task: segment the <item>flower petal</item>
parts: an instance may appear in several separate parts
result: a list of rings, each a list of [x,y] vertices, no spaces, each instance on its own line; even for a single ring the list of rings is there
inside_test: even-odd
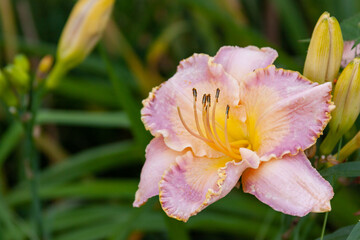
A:
[[[242,173],[246,168],[251,167],[257,168],[259,165],[259,161],[248,161],[244,160],[237,163],[228,157],[213,159],[195,157],[188,151],[185,155],[177,158],[176,162],[166,172],[160,182],[160,201],[164,210],[169,216],[186,222],[190,216],[195,215],[207,206],[228,194],[237,183]]]
[[[225,111],[227,103],[231,106],[237,104],[239,100],[239,87],[235,79],[226,74],[222,66],[212,62],[212,58],[203,54],[195,54],[195,55],[181,62],[175,75],[170,79],[159,87],[154,89],[147,99],[143,101],[144,107],[141,112],[143,121],[145,125],[151,132],[155,136],[163,135],[166,145],[177,151],[181,151],[189,146],[197,156],[220,157],[222,154],[212,149],[204,142],[198,139],[192,135],[186,130],[181,122],[177,109],[179,107],[184,120],[191,130],[197,133],[194,114],[193,101],[193,88],[197,88],[197,109],[200,120],[201,118],[202,103],[201,99],[203,94],[212,94],[213,100],[218,87],[221,91],[218,106],[218,110],[223,112],[225,118]]]
[[[276,159],[266,162],[262,162],[259,168],[255,170],[251,169],[247,169],[243,174],[242,179],[243,188],[244,192],[250,193],[254,195],[261,201],[278,211],[288,214],[298,216],[303,216],[311,212],[323,212],[331,210],[330,201],[334,194],[331,185],[321,177],[319,173],[313,168],[303,152],[301,152],[295,156],[287,156],[280,159]]]
[[[349,63],[356,57],[360,55],[360,44],[356,44],[358,45],[354,47],[355,41],[345,41],[344,44],[343,53],[341,63],[341,67],[345,68],[347,65]]]
[[[146,149],[146,161],[142,169],[141,174],[139,186],[135,196],[135,200],[133,204],[134,207],[139,207],[145,203],[148,198],[155,196],[159,194],[159,188],[158,184],[160,180],[166,169],[168,169],[173,162],[175,162],[176,157],[183,155],[185,153],[175,151],[167,147],[165,144],[162,135],[151,140]]]
[[[245,75],[259,68],[264,68],[272,64],[278,55],[275,49],[266,47],[260,49],[254,46],[249,46],[245,48],[237,47],[225,46],[219,50],[214,58],[214,62],[223,65],[227,73],[231,75],[240,82]]]
[[[266,161],[274,157],[279,158],[284,155],[290,153],[294,155],[300,150],[304,150],[314,144],[318,137],[322,132],[330,118],[330,112],[334,107],[331,101],[331,83],[327,83],[320,85],[311,82],[296,72],[280,69],[276,69],[273,65],[266,68],[257,70],[253,73],[248,75],[244,81],[241,90],[241,103],[246,107],[248,133],[250,141],[254,150],[260,157],[262,161]]]

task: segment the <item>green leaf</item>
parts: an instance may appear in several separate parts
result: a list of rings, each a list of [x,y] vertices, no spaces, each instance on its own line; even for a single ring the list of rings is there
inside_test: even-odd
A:
[[[49,109],[45,110],[40,110],[37,116],[36,122],[39,124],[57,124],[64,125],[81,126],[104,127],[118,127],[127,128],[130,124],[128,118],[125,113],[121,112],[116,112],[110,113],[77,111],[61,110],[52,110]]]
[[[120,106],[126,113],[131,123],[130,128],[131,129],[137,144],[144,146],[148,143],[148,135],[141,120],[140,107],[137,102],[129,88],[128,84],[125,81],[124,77],[120,77],[115,70],[114,66],[107,54],[104,47],[100,44],[100,52],[103,59],[106,64],[107,68],[108,76],[110,80],[115,93],[115,98]]]
[[[343,240],[347,237],[354,227],[354,225],[350,225],[352,226],[347,226],[339,229],[332,233],[324,236],[323,240]],[[320,238],[315,239],[318,240],[320,240]]]
[[[360,176],[360,162],[345,162],[347,163],[342,163],[326,169],[320,171],[321,175],[325,177],[328,176],[334,176],[332,175],[347,177],[356,177]]]
[[[73,198],[96,199],[122,199],[133,200],[135,192],[137,189],[138,184],[138,180],[130,180],[123,179],[119,180],[95,180],[75,183],[67,184],[56,186],[40,186],[39,193],[40,197],[44,200],[48,200],[60,198]],[[13,205],[17,205],[25,203],[31,201],[30,194],[27,189],[20,188],[11,192],[6,198],[9,204]]]
[[[6,132],[2,134],[2,136],[0,140],[0,167],[1,167],[3,163],[9,155],[11,152],[17,145],[23,134],[23,129],[20,123],[18,122],[14,122],[6,131]]]
[[[56,240],[77,240],[81,239],[92,240],[103,239],[108,236],[118,228],[122,226],[123,224],[124,223],[120,221],[109,220],[105,221],[97,222],[95,223],[86,225],[86,226],[81,228],[77,228],[73,230],[60,235],[59,236],[54,238]]]
[[[70,181],[88,174],[93,174],[102,170],[110,168],[114,166],[120,167],[126,165],[140,163],[139,161],[143,156],[143,149],[139,150],[139,147],[128,141],[115,143],[87,150],[72,156],[62,162],[47,169],[39,176],[40,186],[43,187],[52,187],[66,183]],[[8,194],[9,199],[13,198],[14,203],[19,203],[18,196],[12,197],[13,195],[20,195],[24,193],[17,193],[17,191],[26,191],[27,187],[27,183],[21,182],[12,192]]]
[[[166,55],[165,54],[172,42],[177,40],[184,32],[189,30],[188,27],[184,21],[177,21],[168,25],[158,37],[152,43],[148,48],[147,57],[146,55],[147,63],[150,66],[156,66],[162,55]]]
[[[34,239],[35,233],[34,235],[33,229],[29,229],[27,224],[26,226],[23,222],[19,219],[8,205],[4,200],[2,195],[0,192],[0,226],[4,225],[4,229],[0,229],[6,239],[24,239],[24,237],[27,239]]]
[[[360,39],[360,13],[357,14],[341,22],[340,27],[341,25],[342,34],[345,41],[356,40]]]
[[[347,239],[348,240],[359,240],[360,238],[360,222],[358,222],[352,230],[350,234]]]
[[[164,214],[166,226],[167,227],[168,239],[171,240],[190,240],[190,237],[185,223],[168,217],[168,216]]]
[[[115,107],[118,106],[114,99],[115,95],[110,85],[102,83],[97,81],[83,80],[84,79],[66,77],[60,81],[58,86],[54,89],[55,93],[64,96],[68,97],[75,100],[79,100],[83,101],[87,103],[95,103],[111,107]]]
[[[61,209],[45,220],[50,221],[51,225],[49,225],[53,232],[61,232],[53,239],[70,240],[85,239],[89,240],[94,239],[102,239],[109,237],[112,239],[128,239],[128,234],[130,234],[133,228],[132,225],[138,225],[138,220],[142,219],[140,216],[152,205],[148,203],[147,206],[140,208],[133,208],[127,204],[126,206],[120,205],[95,205],[77,209],[70,208],[65,211],[61,211]],[[158,221],[153,224],[151,223],[145,223],[153,230],[152,224],[158,225]],[[157,225],[156,230],[160,228]]]
[[[284,32],[286,32],[286,36],[289,37],[289,42],[294,50],[295,50],[300,54],[305,54],[307,46],[304,44],[299,44],[299,40],[305,39],[308,35],[305,20],[301,14],[301,9],[297,5],[297,1],[281,0],[274,0],[273,2],[276,6],[280,14],[281,20],[281,24],[282,22],[284,28]]]
[[[40,175],[40,180],[41,184],[58,184],[66,182],[89,173],[94,173],[103,169],[106,169],[112,166],[119,166],[135,162],[134,159],[140,159],[138,158],[144,154],[131,142],[125,141],[123,142],[115,143],[95,148],[90,149],[69,158],[65,161],[50,168],[49,168]]]
[[[214,0],[200,0],[196,1],[188,0],[181,0],[180,2],[184,4],[188,8],[193,11],[198,11],[206,17],[208,21],[212,21],[211,24],[213,25],[218,24],[228,35],[228,39],[226,43],[232,45],[246,46],[247,45],[253,45],[261,47],[268,46],[276,48],[278,52],[279,56],[276,61],[281,67],[286,67],[291,69],[301,71],[301,66],[294,61],[288,54],[272,44],[265,40],[263,36],[257,31],[250,27],[242,24],[238,24],[234,19],[234,18],[217,6]],[[298,39],[299,40],[307,36],[305,36]],[[304,48],[301,45],[300,48]]]
[[[47,226],[51,232],[63,232],[68,231],[71,229],[77,229],[86,228],[87,226],[96,224],[100,222],[108,222],[120,217],[123,219],[130,215],[132,209],[128,206],[120,206],[108,204],[102,205],[104,204],[94,205],[88,204],[84,206],[75,204],[74,203],[70,204],[67,201],[67,204],[58,206],[59,205],[52,206],[51,212],[46,215],[45,219]],[[115,214],[120,213],[122,214]]]

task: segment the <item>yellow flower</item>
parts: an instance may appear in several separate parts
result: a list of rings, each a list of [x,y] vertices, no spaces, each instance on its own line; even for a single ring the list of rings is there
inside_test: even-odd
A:
[[[304,70],[304,75],[311,80],[319,83],[323,83],[326,81],[332,82],[336,78],[339,71],[343,50],[343,40],[339,23],[334,17],[330,17],[330,14],[328,12],[324,12],[319,19],[314,29],[308,50],[305,63]]]

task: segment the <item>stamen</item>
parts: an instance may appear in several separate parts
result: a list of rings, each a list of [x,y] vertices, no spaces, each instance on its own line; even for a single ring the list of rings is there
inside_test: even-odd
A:
[[[229,117],[229,112],[230,108],[229,105],[227,105],[226,110],[226,114],[227,120]]]
[[[210,109],[211,105],[211,96],[209,93],[207,96],[207,103]]]
[[[224,151],[225,150],[226,152],[226,148],[223,148],[219,143],[215,137],[214,138],[213,132],[210,126],[210,118],[209,114],[210,110],[209,111],[208,106],[205,107],[206,112],[206,116],[204,121],[204,125],[206,130],[206,132],[208,132],[210,137],[220,151]]]
[[[216,101],[217,102],[218,102],[220,91],[220,90],[221,89],[217,88],[215,97]]]
[[[202,110],[202,115],[203,129],[205,130],[205,134],[203,133],[198,116],[197,109],[197,91],[194,87],[192,90],[193,94],[193,104],[194,114],[196,126],[198,133],[196,133],[186,124],[181,112],[179,105],[177,108],[178,114],[181,122],[186,130],[192,135],[197,138],[203,141],[211,147],[235,159],[241,160],[242,159],[238,149],[240,146],[247,147],[251,146],[247,140],[241,140],[234,142],[230,144],[227,129],[227,119],[229,119],[229,114],[230,108],[227,104],[226,110],[226,114],[224,130],[225,136],[226,146],[220,138],[217,132],[216,119],[215,121],[216,112],[216,108],[218,101],[220,93],[220,89],[216,89],[215,99],[212,112],[210,116],[211,98],[211,94],[204,94],[202,100],[203,109]],[[211,116],[211,125],[210,122],[210,118]]]
[[[177,107],[178,113],[178,114],[183,125],[188,132],[195,137],[196,137],[206,142],[211,142],[211,141],[195,133],[188,127],[183,118],[179,107]]]
[[[206,115],[208,111],[208,107],[207,105],[203,108],[202,115],[203,124],[204,126],[206,135],[208,139],[211,139],[211,129],[210,131],[207,127],[206,120]]]
[[[195,102],[197,101],[197,90],[194,88],[192,89]]]
[[[226,148],[220,139],[218,134],[217,131],[215,118],[216,110],[216,105],[217,105],[220,92],[220,91],[219,87],[216,91],[216,96],[215,94],[216,101],[214,103],[212,113],[212,126],[213,130],[216,140],[216,141],[223,149],[227,149]]]
[[[203,123],[205,128],[206,134],[208,139],[212,140],[211,142],[213,143],[213,147],[222,152],[234,158],[235,159],[241,159],[241,156],[232,151],[227,151],[226,147],[223,146],[214,136],[210,126],[210,123],[209,118],[210,120],[209,113],[209,109],[207,104],[205,108],[204,107],[203,118]]]
[[[203,107],[205,107],[206,103],[206,94],[204,94],[202,100]]]
[[[197,109],[196,105],[197,97],[197,91],[194,87],[193,90],[194,101],[193,104],[194,114],[196,126],[197,130],[200,135],[200,136],[204,137],[204,135],[200,127],[200,122],[199,124]]]
[[[229,112],[230,108],[229,105],[227,105],[226,110],[226,114],[224,126],[224,130],[226,145],[229,152],[233,152],[230,145],[228,135],[227,125],[227,121],[229,117]]]

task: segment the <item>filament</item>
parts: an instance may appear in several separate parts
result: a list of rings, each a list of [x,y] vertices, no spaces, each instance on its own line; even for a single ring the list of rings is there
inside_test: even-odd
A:
[[[203,141],[208,145],[216,150],[221,152],[232,158],[236,159],[241,160],[241,156],[239,152],[239,147],[244,147],[251,148],[251,146],[247,140],[240,140],[230,143],[228,133],[228,123],[230,107],[228,104],[226,107],[225,116],[224,133],[225,143],[221,140],[218,134],[217,129],[217,123],[215,118],[216,114],[216,110],[220,94],[220,89],[216,89],[215,99],[211,105],[211,94],[204,94],[202,98],[202,122],[203,128],[201,126],[198,115],[197,108],[197,91],[194,87],[192,90],[193,96],[193,106],[195,122],[197,133],[190,128],[186,123],[184,119],[179,106],[177,106],[177,109],[180,120],[186,130],[193,136]],[[203,130],[206,132],[204,134]]]
[[[204,135],[200,127],[200,122],[199,124],[197,109],[196,105],[197,99],[197,91],[194,87],[193,89],[193,94],[194,100],[193,102],[194,116],[197,130],[200,135],[200,136],[204,137]]]

